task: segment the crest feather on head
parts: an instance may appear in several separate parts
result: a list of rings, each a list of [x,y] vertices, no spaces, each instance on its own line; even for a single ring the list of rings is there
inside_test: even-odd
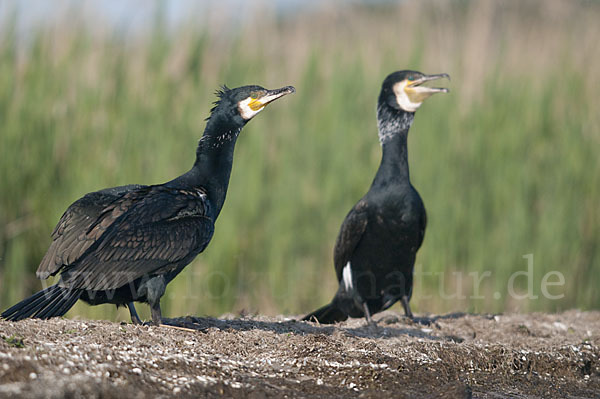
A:
[[[213,106],[210,111],[210,115],[204,120],[209,120],[212,114],[217,108],[220,104],[222,99],[231,89],[224,84],[223,84],[220,88],[215,91],[215,95],[216,95],[218,99],[213,102]]]

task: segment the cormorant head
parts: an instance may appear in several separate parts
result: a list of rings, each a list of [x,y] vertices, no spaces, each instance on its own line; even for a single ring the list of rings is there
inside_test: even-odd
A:
[[[219,100],[215,102],[215,106],[211,111],[210,120],[217,116],[223,121],[223,117],[236,127],[242,127],[270,103],[288,94],[295,92],[295,88],[291,86],[287,86],[279,89],[269,90],[257,85],[249,85],[231,89],[224,86],[217,93]]]
[[[384,103],[395,109],[413,113],[421,106],[422,102],[433,94],[441,92],[446,93],[450,91],[446,88],[437,88],[422,86],[423,83],[442,78],[450,79],[449,75],[444,73],[442,74],[426,75],[418,71],[404,70],[392,73],[386,77],[383,83],[379,99],[380,104]]]

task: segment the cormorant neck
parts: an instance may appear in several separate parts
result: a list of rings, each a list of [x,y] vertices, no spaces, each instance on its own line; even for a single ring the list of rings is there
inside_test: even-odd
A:
[[[194,165],[188,172],[169,183],[178,186],[203,188],[207,192],[207,196],[214,208],[216,218],[220,212],[225,200],[232,168],[234,150],[236,141],[242,127],[224,123],[218,119],[211,116],[207,123],[203,136],[199,141],[196,153],[196,159]]]
[[[377,173],[372,185],[386,185],[392,182],[403,182],[410,183],[409,173],[407,141],[408,133],[414,119],[414,113],[405,112],[391,109],[387,106],[380,106],[378,109],[378,125],[380,142],[382,146],[382,159]]]

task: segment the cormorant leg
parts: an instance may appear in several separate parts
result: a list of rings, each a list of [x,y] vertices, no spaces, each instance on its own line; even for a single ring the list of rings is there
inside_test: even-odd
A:
[[[162,324],[162,318],[160,306],[160,302],[158,300],[155,304],[151,305],[151,309],[152,321],[155,326],[158,326]]]
[[[141,320],[138,315],[133,302],[126,303],[129,310],[132,323],[135,324],[139,325],[142,324]]]
[[[406,317],[411,318],[409,319],[414,319],[414,317],[411,311],[409,304],[409,300],[408,296],[404,295],[401,299],[401,302],[405,312]]]
[[[364,302],[362,303],[365,316],[366,320],[369,325],[375,325],[375,324],[372,318],[366,302]]]
[[[413,322],[424,325],[430,325],[432,321],[427,317],[417,317],[419,318],[414,317],[410,309],[408,296],[403,296],[401,300],[403,306],[405,311],[406,317],[410,318]]]
[[[158,326],[162,324],[160,304],[160,300],[164,293],[166,288],[166,281],[163,275],[155,276],[147,280],[140,285],[137,293],[139,297],[145,297],[148,304],[150,305],[152,318],[152,324]]]

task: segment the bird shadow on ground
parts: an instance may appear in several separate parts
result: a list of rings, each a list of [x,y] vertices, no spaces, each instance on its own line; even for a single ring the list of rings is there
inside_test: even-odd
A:
[[[467,313],[453,313],[451,314],[421,318],[427,320],[427,323],[417,323],[401,317],[391,316],[385,316],[377,320],[377,325],[369,325],[364,322],[357,326],[333,325],[324,325],[316,323],[293,320],[288,320],[276,322],[253,320],[243,318],[229,319],[220,319],[209,317],[197,317],[191,316],[168,319],[163,319],[163,323],[170,326],[205,332],[214,329],[225,331],[244,331],[257,330],[270,331],[278,334],[325,335],[332,335],[336,333],[340,333],[359,338],[381,338],[386,339],[403,336],[416,337],[436,341],[450,341],[461,342],[462,338],[451,336],[440,336],[431,334],[436,327],[435,321],[446,319],[456,319],[464,317]]]

